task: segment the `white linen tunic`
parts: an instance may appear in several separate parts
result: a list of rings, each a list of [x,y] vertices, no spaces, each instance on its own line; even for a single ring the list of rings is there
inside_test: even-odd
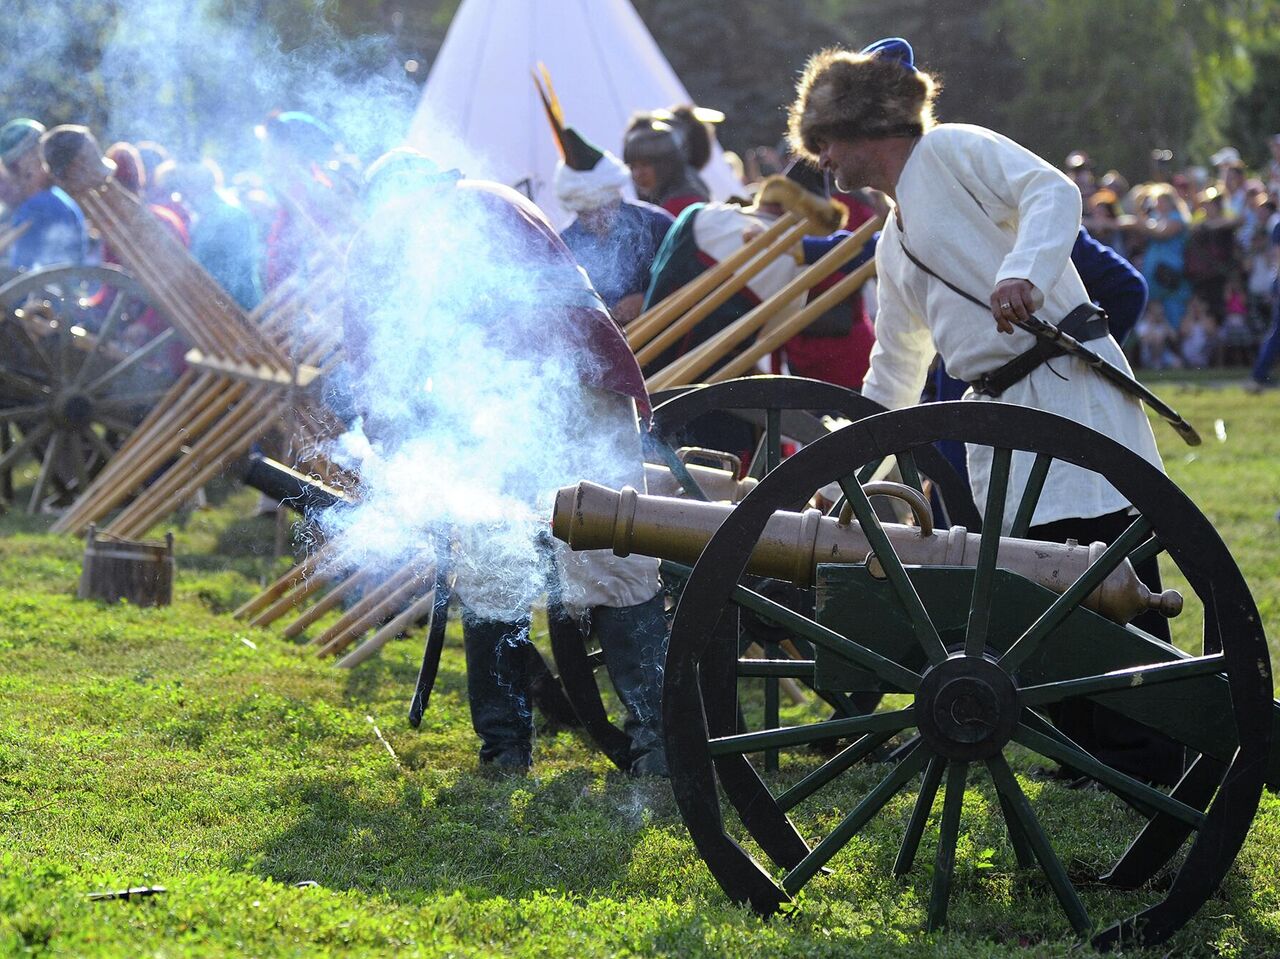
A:
[[[904,241],[916,258],[955,285],[986,303],[997,282],[1014,277],[1029,280],[1046,298],[1037,316],[1055,324],[1090,298],[1069,256],[1080,226],[1081,198],[1077,188],[1064,175],[1013,141],[983,127],[945,123],[924,134],[907,160],[896,188],[901,227],[889,216],[877,248],[878,300],[876,339],[862,393],[889,408],[917,404],[934,354],[941,354],[951,375],[970,382],[1031,348],[1036,337],[1024,331],[1001,335],[989,310],[969,302],[912,263],[902,250]],[[1141,403],[1100,378],[1079,360],[1064,356],[1050,360],[1004,392],[998,401],[1055,412],[1113,438],[1157,466],[1162,466],[1150,425]],[[1032,521],[1036,525],[1072,518],[1090,518],[1112,513],[1130,504],[1100,475],[1054,460]],[[970,480],[979,509],[985,505],[991,449],[968,446]],[[1014,456],[1004,526],[1008,530],[1028,476],[1033,455],[1020,452]],[[1091,349],[1126,373],[1132,373],[1118,344],[1109,336],[1088,342]],[[994,402],[969,390],[964,400]]]

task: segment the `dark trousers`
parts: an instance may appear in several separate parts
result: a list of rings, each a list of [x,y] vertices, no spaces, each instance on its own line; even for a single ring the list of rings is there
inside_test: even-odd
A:
[[[1068,700],[1049,709],[1050,717],[1060,730],[1100,760],[1124,773],[1146,781],[1168,785],[1175,783],[1183,771],[1184,749],[1180,744],[1140,723],[1084,698]],[[1125,510],[1100,517],[1063,520],[1034,527],[1029,530],[1029,538],[1059,543],[1073,538],[1083,544],[1097,541],[1113,543],[1134,519]],[[1168,621],[1155,611],[1147,611],[1133,621],[1134,626],[1166,642],[1171,638]],[[1153,557],[1135,566],[1137,577],[1153,592],[1160,592],[1161,588],[1157,558]]]

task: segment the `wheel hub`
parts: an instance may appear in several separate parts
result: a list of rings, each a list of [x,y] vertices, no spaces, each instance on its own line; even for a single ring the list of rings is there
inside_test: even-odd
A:
[[[996,757],[1010,740],[1017,725],[1020,708],[1016,686],[1010,676],[994,662],[986,658],[956,654],[926,671],[916,695],[915,709],[921,735],[932,748],[948,759],[967,761]]]
[[[60,396],[55,406],[55,416],[62,425],[73,428],[78,428],[86,426],[92,422],[93,402],[89,395],[81,392],[73,392]]]

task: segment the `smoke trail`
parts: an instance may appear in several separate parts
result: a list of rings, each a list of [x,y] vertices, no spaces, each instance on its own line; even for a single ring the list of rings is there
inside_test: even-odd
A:
[[[587,475],[617,481],[637,459],[634,427],[599,428],[600,393],[584,385],[600,372],[573,311],[584,306],[584,282],[572,264],[547,262],[535,243],[466,192],[449,184],[384,204],[355,244],[347,265],[348,317],[357,317],[347,336],[365,421],[379,451],[361,464],[362,504],[329,517],[330,533],[340,535],[346,561],[365,566],[395,566],[421,549],[425,537],[452,527],[463,541],[459,574],[473,584],[465,600],[477,614],[491,618],[517,619],[543,589],[540,555],[553,490]]]

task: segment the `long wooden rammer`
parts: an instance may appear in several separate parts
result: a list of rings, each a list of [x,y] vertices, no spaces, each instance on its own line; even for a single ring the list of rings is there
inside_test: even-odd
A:
[[[229,462],[272,432],[282,432],[293,450],[310,451],[338,426],[307,386],[339,359],[337,270],[322,267],[306,282],[285,283],[251,313],[245,313],[135,197],[112,179],[113,166],[85,127],[61,125],[42,138],[43,160],[57,183],[76,199],[125,266],[135,275],[189,346],[186,370],[53,529],[76,534],[94,522],[116,537],[137,537],[186,500]],[[132,496],[133,500],[107,525],[104,518]]]

